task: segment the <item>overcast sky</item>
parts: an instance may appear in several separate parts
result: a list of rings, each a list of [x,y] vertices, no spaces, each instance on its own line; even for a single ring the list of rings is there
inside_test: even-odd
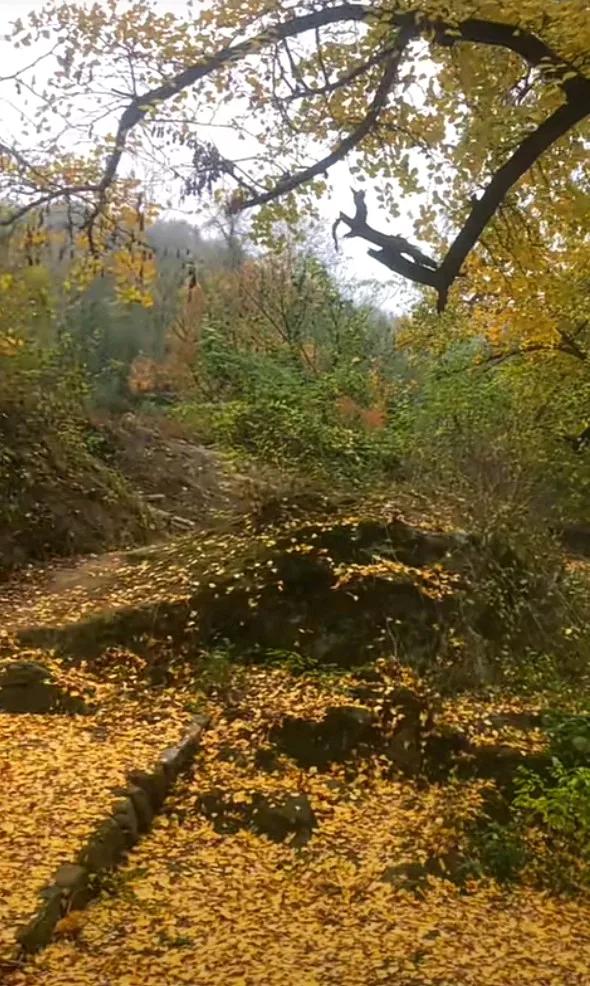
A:
[[[393,279],[389,271],[366,255],[366,248],[356,241],[344,241],[341,245],[341,252],[337,262],[343,276],[359,283],[373,279],[381,283],[382,303],[391,311],[401,310],[407,302],[407,291],[398,279]],[[15,50],[11,44],[3,39],[10,22],[34,9],[40,9],[46,0],[0,0],[0,76],[6,76],[33,58],[32,48]],[[330,242],[328,231],[341,208],[352,209],[350,189],[353,183],[346,164],[341,164],[332,169],[332,183],[333,195],[322,203],[321,210],[326,219],[326,244]],[[18,133],[18,107],[20,103],[12,84],[0,84],[0,134],[10,137]],[[231,130],[226,130],[221,139],[216,131],[216,141],[223,153],[230,157],[235,153],[237,157],[244,153],[244,145],[238,142]],[[185,0],[156,0],[155,7],[161,12],[174,12],[181,17],[187,9]],[[199,223],[198,206],[189,212],[185,205],[181,213],[190,221]],[[396,221],[396,232],[411,235],[411,225]],[[175,216],[181,215],[180,211],[174,211]],[[371,196],[368,191],[369,205]]]

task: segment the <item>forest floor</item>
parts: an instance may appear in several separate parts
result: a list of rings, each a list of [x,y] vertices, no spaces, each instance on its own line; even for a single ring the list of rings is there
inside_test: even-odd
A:
[[[0,822],[0,964],[7,986],[356,986],[590,986],[590,897],[556,892],[540,881],[533,859],[513,882],[501,882],[482,867],[473,844],[506,777],[438,768],[397,770],[370,728],[371,740],[317,762],[281,744],[281,730],[294,721],[302,736],[340,711],[353,720],[382,713],[392,689],[425,696],[420,716],[435,708],[437,737],[460,735],[469,748],[461,763],[472,764],[480,752],[500,750],[513,774],[514,764],[543,754],[547,743],[538,718],[554,699],[550,694],[489,689],[442,696],[429,692],[414,674],[393,661],[386,684],[354,669],[323,673],[287,666],[234,665],[224,654],[203,655],[203,676],[188,673],[186,661],[174,665],[174,648],[155,624],[172,599],[190,628],[193,600],[205,572],[212,602],[223,584],[232,591],[231,563],[244,536],[260,539],[256,519],[246,519],[246,504],[237,498],[213,530],[192,531],[154,546],[32,567],[0,586],[0,658],[42,662],[68,692],[89,702],[86,714],[0,714],[0,774],[3,795]],[[22,963],[14,960],[14,935],[35,907],[36,896],[59,864],[72,860],[131,769],[147,767],[167,745],[176,742],[196,709],[211,718],[192,772],[179,780],[154,824],[86,910],[64,921],[51,945]],[[139,651],[121,642],[96,648],[98,620],[136,614],[154,614],[154,633]],[[429,541],[433,520],[418,502],[399,498],[404,514]],[[57,656],[51,635],[72,629],[74,646],[89,645],[89,655]],[[251,823],[261,804],[280,811],[270,828]],[[438,572],[405,566],[411,577],[432,580]],[[263,535],[260,548],[272,552],[276,540]],[[157,659],[164,653],[164,675],[154,677]],[[317,532],[300,549],[308,558]],[[567,700],[576,709],[584,699],[573,693]],[[439,538],[450,525],[439,519]]]
[[[163,984],[275,986],[378,986],[514,986],[515,982],[545,986],[588,986],[590,963],[590,900],[551,895],[526,878],[511,887],[472,873],[458,880],[455,863],[491,783],[480,779],[426,783],[423,779],[392,776],[377,754],[320,769],[303,766],[278,751],[268,756],[273,730],[287,715],[319,720],[329,707],[350,706],[356,677],[344,674],[330,683],[276,669],[236,670],[223,698],[208,699],[211,722],[191,776],[179,782],[164,811],[97,900],[65,927],[54,943],[8,976],[10,986],[157,986]],[[538,711],[538,704],[512,700],[483,701],[467,697],[442,703],[441,722],[467,729],[479,744],[506,742],[525,752],[543,745],[540,732],[511,726],[511,715]],[[240,824],[240,808],[259,796],[304,796],[315,816],[310,840],[277,842]],[[26,827],[55,835],[57,855],[68,851],[87,821],[74,796],[65,815],[57,798],[42,807],[28,805],[34,821]],[[77,776],[100,804],[110,777],[96,754],[85,759],[85,735],[72,750],[61,744],[59,723],[54,738],[60,762],[77,755]],[[42,868],[31,873],[23,858],[15,857],[11,885],[30,889],[43,877]],[[158,729],[138,718],[133,734],[140,745],[164,740],[161,721]],[[9,811],[21,836],[21,798],[14,790]],[[38,759],[47,764],[56,751],[41,745]],[[124,767],[125,757],[118,746],[113,776]],[[35,732],[12,751],[19,758]],[[31,852],[49,852],[43,840]],[[443,860],[442,870],[428,865],[434,859]]]

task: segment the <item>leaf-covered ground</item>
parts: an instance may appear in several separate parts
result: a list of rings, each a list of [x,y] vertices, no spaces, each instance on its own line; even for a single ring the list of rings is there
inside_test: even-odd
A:
[[[268,744],[272,727],[287,714],[320,719],[328,706],[350,704],[351,676],[342,676],[328,681],[293,677],[281,670],[251,670],[235,674],[224,701],[211,701],[212,723],[192,778],[184,782],[149,836],[134,850],[112,886],[59,940],[9,978],[10,986],[156,986],[181,984],[223,986],[375,986],[382,983],[400,986],[587,986],[590,980],[590,901],[553,896],[526,882],[509,890],[486,878],[471,879],[462,887],[432,874],[417,891],[384,879],[387,869],[454,850],[479,812],[489,781],[429,784],[390,776],[377,756],[366,758],[353,769],[337,763],[326,772],[303,770],[282,754],[270,773],[259,768],[255,752]],[[237,805],[249,802],[254,792],[305,792],[319,823],[309,843],[298,850],[243,829],[228,835],[215,831],[214,819],[203,816],[198,799],[217,787]],[[449,703],[443,714],[448,720],[468,724],[482,742],[517,740],[497,722],[499,713],[525,710],[522,704],[472,703],[466,698],[453,709]],[[536,747],[541,738],[535,734],[523,745]]]
[[[56,626],[75,623],[82,619],[133,606],[156,604],[167,600],[189,598],[204,571],[210,580],[223,577],[230,562],[254,545],[268,546],[271,536],[263,529],[267,517],[251,515],[237,519],[224,530],[179,536],[157,545],[74,560],[60,560],[30,569],[10,583],[0,586],[0,608],[4,626],[16,630],[34,626]],[[442,509],[435,514],[428,511],[424,503],[416,501],[417,494],[396,490],[395,506],[381,497],[364,501],[363,514],[388,520],[395,518],[419,530],[449,531],[453,529],[452,518]],[[277,502],[276,509],[280,521],[287,520],[297,528],[303,519],[309,520],[307,512],[295,498]],[[318,495],[308,513],[324,518],[327,506],[332,523],[345,516],[349,506],[339,507]]]
[[[15,931],[29,918],[38,905],[37,894],[61,863],[73,861],[98,821],[104,819],[114,798],[113,789],[124,783],[128,769],[149,767],[163,749],[177,741],[191,717],[174,695],[161,691],[142,698],[122,688],[119,678],[104,666],[101,678],[82,670],[65,670],[47,654],[19,652],[20,659],[39,660],[54,673],[56,680],[72,695],[84,696],[96,710],[87,715],[41,715],[0,713],[0,772],[2,800],[0,815],[0,960],[13,954]]]

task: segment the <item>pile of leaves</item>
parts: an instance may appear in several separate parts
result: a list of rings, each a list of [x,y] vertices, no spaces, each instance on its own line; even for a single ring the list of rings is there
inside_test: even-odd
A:
[[[240,528],[180,538],[163,545],[88,563],[70,577],[68,598],[46,582],[33,583],[10,616],[26,646],[53,646],[77,659],[82,655],[93,659],[107,648],[124,646],[164,667],[171,651],[175,660],[195,661],[201,651],[220,646],[231,649],[240,660],[274,660],[277,655],[296,655],[306,665],[352,667],[393,651],[421,671],[435,672],[452,688],[498,678],[510,664],[511,655],[562,642],[571,647],[573,640],[563,636],[563,608],[568,592],[559,565],[537,570],[498,538],[485,542],[460,531],[408,522],[394,505],[380,498],[360,505],[353,500],[330,501],[320,495],[266,502],[258,512],[244,518]],[[585,634],[583,626],[574,641],[582,656],[576,673],[583,674]]]
[[[310,986],[350,986],[396,982],[411,986],[420,983],[510,986],[514,983],[585,986],[590,950],[588,899],[552,897],[527,880],[518,886],[502,885],[471,868],[458,872],[457,863],[469,847],[470,833],[480,817],[493,783],[476,779],[459,783],[451,777],[433,785],[392,773],[372,754],[307,771],[272,745],[276,728],[290,716],[319,722],[329,709],[351,706],[351,691],[363,682],[356,676],[294,676],[281,669],[235,669],[221,690],[213,692],[208,706],[212,718],[193,777],[180,788],[148,838],[135,850],[109,890],[47,950],[9,978],[11,986],[28,986],[41,980],[47,986],[145,983],[242,984],[298,982]],[[311,838],[300,848],[293,841],[276,842],[249,827],[223,828],[207,805],[214,790],[236,811],[262,795],[279,803],[288,794],[306,797],[317,821]],[[509,740],[511,727],[500,724],[502,714],[536,715],[537,705],[471,702],[464,697],[454,718],[450,701],[443,712],[449,722],[467,723],[483,743]],[[420,683],[398,666],[396,685],[421,690]]]
[[[62,863],[73,861],[93,829],[104,817],[114,799],[114,790],[124,784],[129,769],[150,767],[162,750],[178,741],[191,717],[180,694],[164,692],[148,695],[137,688],[139,667],[131,654],[124,663],[124,682],[116,662],[110,669],[105,663],[99,676],[84,666],[68,668],[44,651],[11,651],[19,660],[41,663],[70,696],[85,700],[85,713],[40,715],[0,713],[0,770],[4,806],[0,822],[0,960],[10,960],[15,950],[15,932],[36,910],[39,892]],[[2,652],[9,651],[9,642],[3,637]]]

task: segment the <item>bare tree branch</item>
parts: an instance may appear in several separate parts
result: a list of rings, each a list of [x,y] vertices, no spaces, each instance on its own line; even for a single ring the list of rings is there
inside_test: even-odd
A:
[[[230,45],[204,61],[188,68],[166,83],[142,94],[132,101],[120,118],[115,143],[115,148],[107,161],[101,183],[101,190],[106,191],[114,180],[126,143],[128,133],[143,119],[152,107],[168,100],[224,66],[239,61],[269,45],[326,25],[349,21],[365,21],[371,14],[371,9],[361,4],[344,4],[297,17],[271,27],[252,38],[235,45]]]
[[[381,233],[367,224],[367,209],[363,192],[358,191],[353,193],[356,209],[355,217],[350,217],[341,212],[333,230],[334,239],[337,225],[342,222],[350,228],[345,237],[359,237],[375,244],[379,249],[372,249],[368,251],[370,255],[386,266],[410,280],[439,289],[440,283],[440,271],[436,262],[427,256],[417,247],[407,241],[404,237]]]
[[[537,81],[560,86],[565,101],[524,138],[491,177],[482,195],[472,199],[465,221],[439,264],[403,238],[379,232],[368,224],[364,201],[352,218],[341,213],[340,220],[348,226],[348,236],[362,237],[374,245],[369,254],[404,277],[437,290],[439,311],[445,308],[450,288],[460,274],[465,260],[513,187],[550,147],[590,115],[590,79],[532,32],[511,24],[471,16],[456,24],[441,17],[428,17],[420,10],[376,9],[368,3],[340,3],[288,18],[241,42],[230,44],[147,91],[131,98],[119,120],[114,147],[108,157],[99,184],[64,188],[61,195],[91,193],[95,195],[94,217],[103,209],[110,186],[114,183],[130,132],[162,104],[221,69],[283,42],[291,58],[287,40],[311,31],[315,32],[319,63],[326,84],[314,93],[320,96],[355,80],[384,58],[386,64],[363,119],[331,152],[312,164],[278,180],[274,186],[235,203],[240,210],[264,204],[290,192],[328,170],[378,128],[381,114],[395,81],[400,61],[411,41],[425,36],[431,44],[451,48],[459,43],[496,47],[522,58],[529,70],[529,85],[534,85],[530,70],[535,69]],[[386,48],[333,83],[328,79],[321,42],[321,29],[330,25],[365,22],[378,17],[396,38],[390,53]],[[60,190],[40,187],[38,197],[15,210],[11,221],[60,196]],[[298,96],[302,81],[294,67],[295,89],[285,97],[285,104]]]
[[[442,282],[439,297],[439,310],[445,307],[449,289],[459,273],[463,263],[479,239],[483,231],[496,212],[508,192],[531,167],[543,153],[577,124],[590,114],[590,83],[587,93],[580,93],[580,98],[562,105],[525,138],[505,164],[494,174],[482,196],[473,203],[471,210],[461,230],[449,248],[440,268]]]
[[[282,179],[271,189],[239,203],[240,211],[250,208],[254,205],[262,205],[274,200],[297,188],[330,169],[336,163],[341,160],[371,132],[381,112],[387,104],[388,97],[397,77],[400,60],[408,38],[399,36],[399,48],[394,55],[389,58],[376,90],[371,104],[365,116],[355,129],[342,139],[333,151],[312,165]]]

